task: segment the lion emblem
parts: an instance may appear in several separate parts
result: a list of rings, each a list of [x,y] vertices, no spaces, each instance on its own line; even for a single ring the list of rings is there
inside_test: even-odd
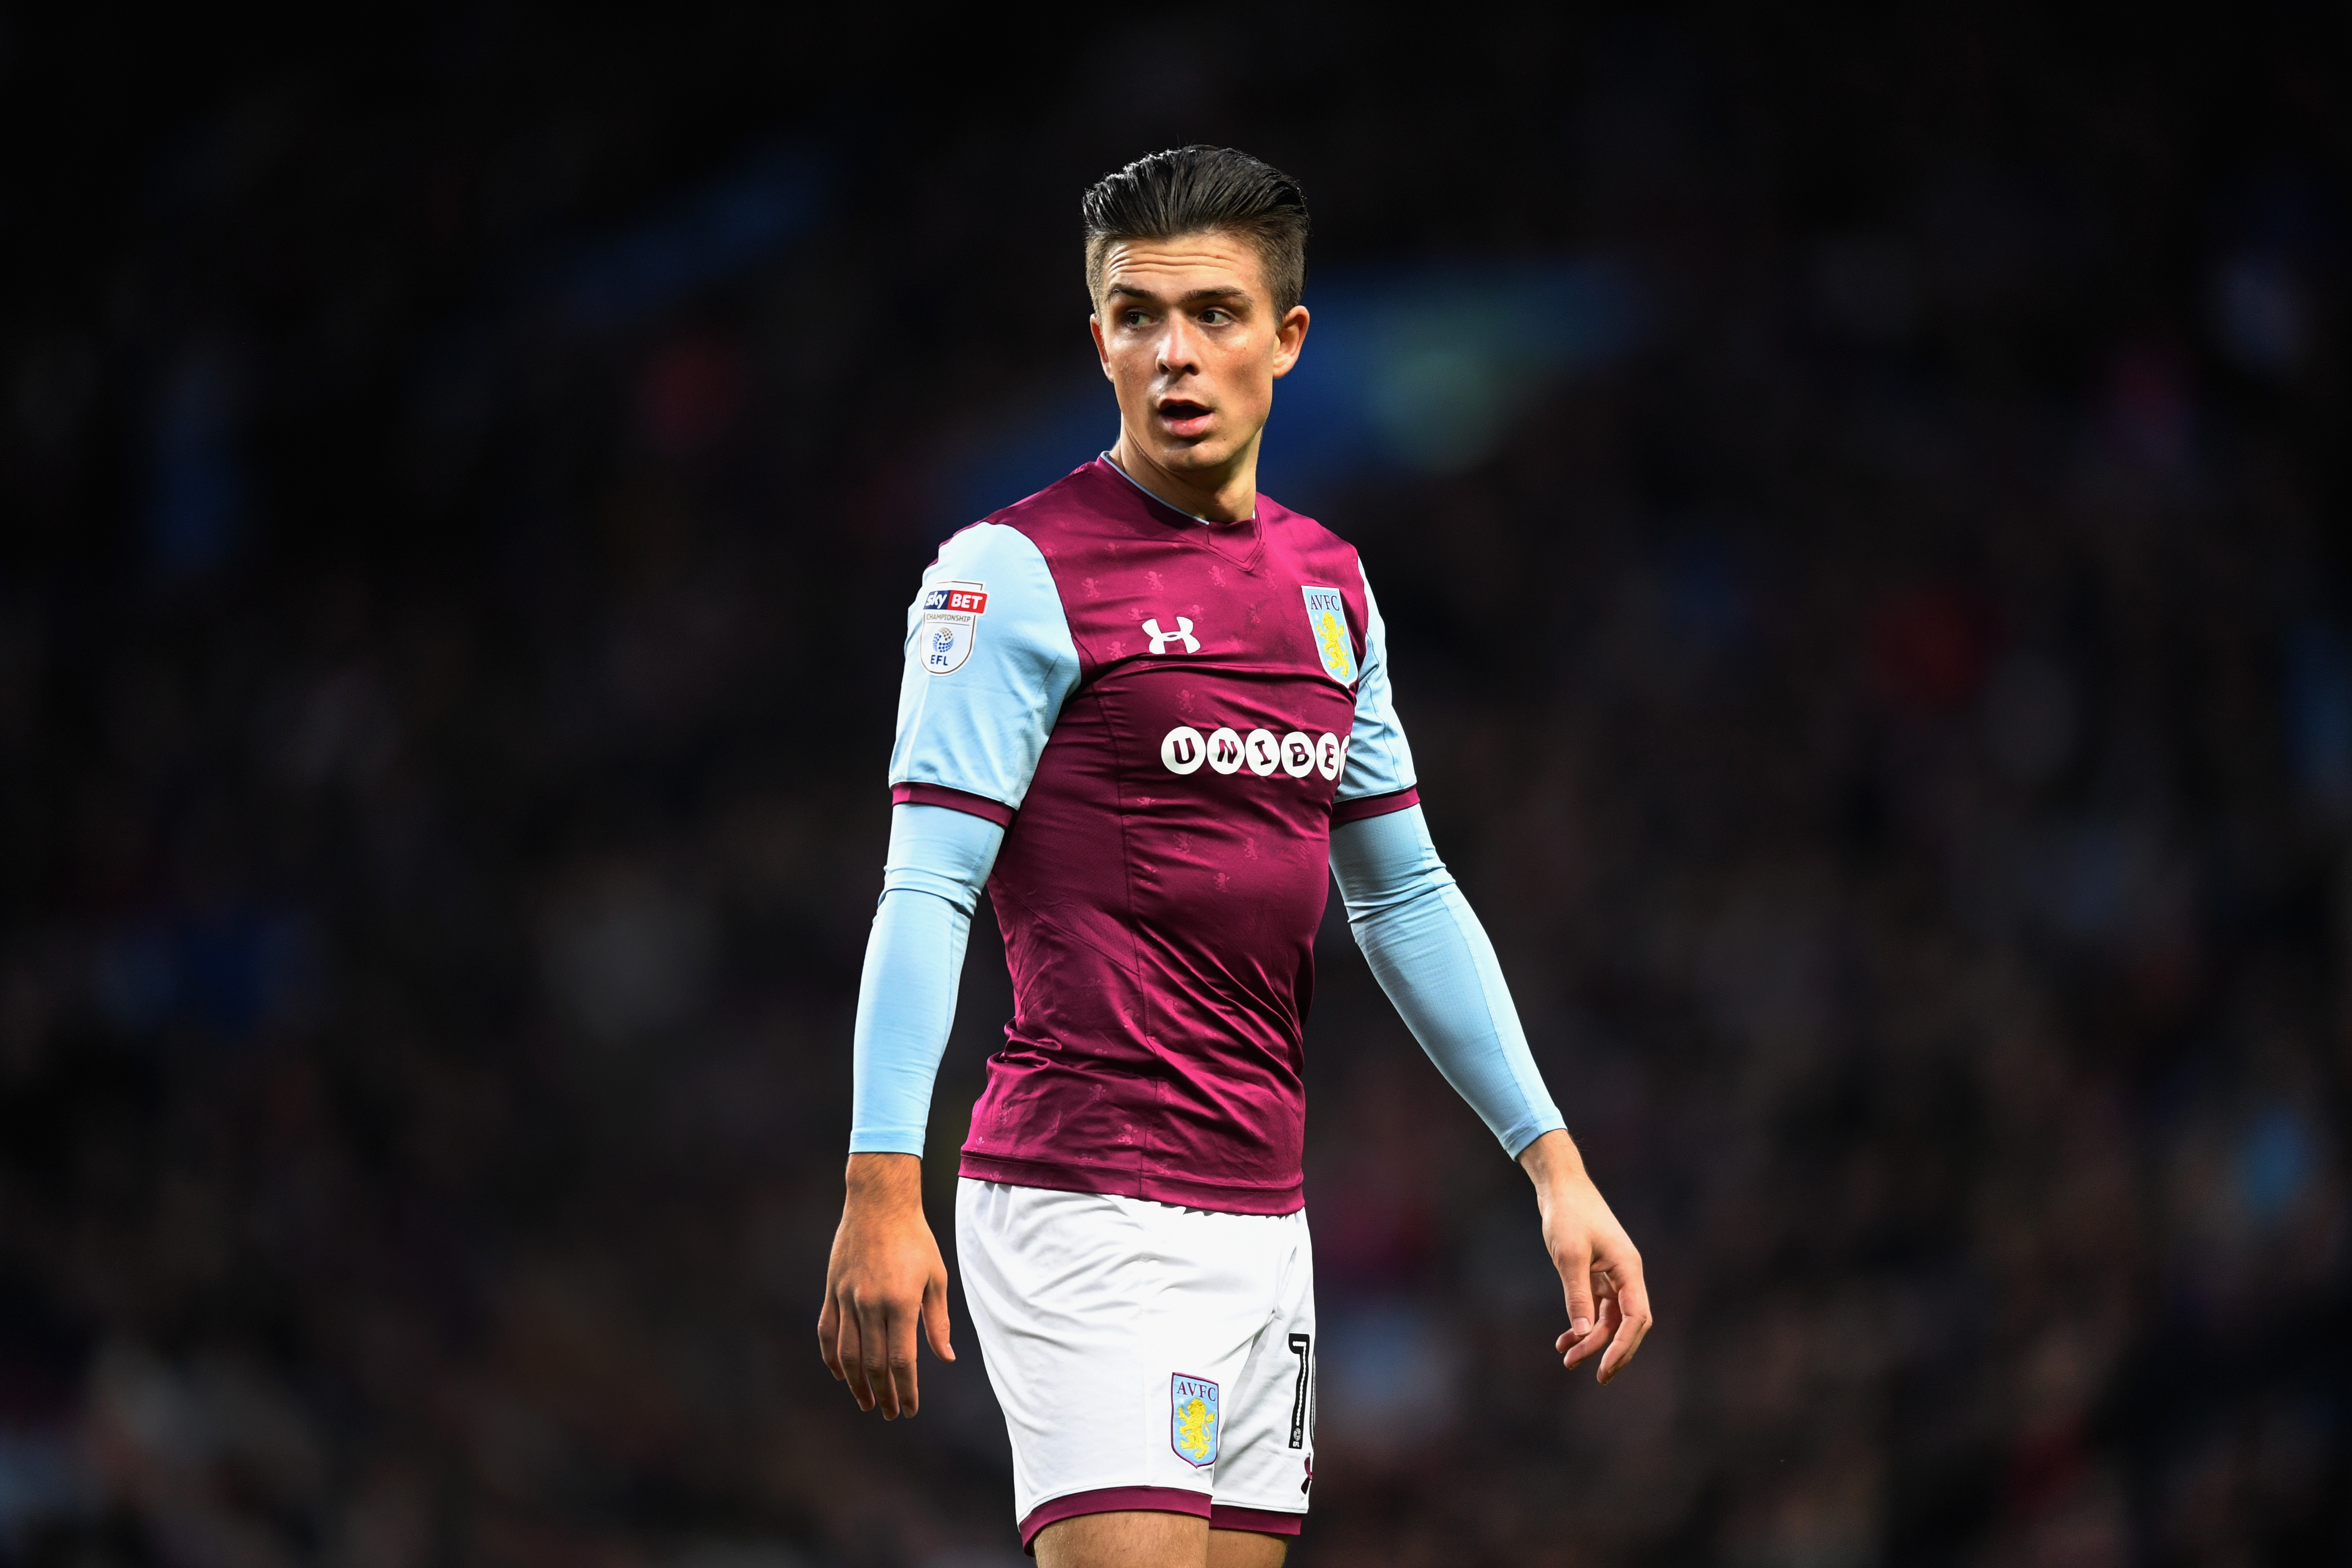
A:
[[[1344,596],[1335,588],[1310,585],[1302,588],[1310,633],[1326,673],[1343,685],[1353,681],[1358,674],[1353,648],[1349,638]]]
[[[1215,1381],[1180,1373],[1171,1376],[1170,1443],[1178,1456],[1195,1468],[1205,1468],[1216,1462],[1219,1447],[1220,1391]]]
[[[1177,1445],[1184,1453],[1199,1461],[1205,1461],[1213,1449],[1215,1441],[1216,1414],[1202,1398],[1194,1397],[1180,1407],[1177,1414],[1178,1433]]]
[[[1337,616],[1327,610],[1321,617],[1318,630],[1323,658],[1327,667],[1335,669],[1347,668],[1350,662],[1350,652],[1344,639],[1344,631]]]

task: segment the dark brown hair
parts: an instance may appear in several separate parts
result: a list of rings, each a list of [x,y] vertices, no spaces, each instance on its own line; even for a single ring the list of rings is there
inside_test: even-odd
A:
[[[1298,183],[1260,160],[1233,149],[1194,145],[1150,154],[1101,178],[1082,200],[1089,294],[1099,294],[1106,249],[1116,241],[1165,239],[1200,232],[1228,231],[1244,236],[1257,249],[1277,317],[1297,304],[1303,295],[1308,216]]]

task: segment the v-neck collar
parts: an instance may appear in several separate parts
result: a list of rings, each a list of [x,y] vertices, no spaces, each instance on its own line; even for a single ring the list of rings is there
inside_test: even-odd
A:
[[[1262,495],[1249,518],[1229,521],[1217,521],[1198,516],[1169,503],[1136,480],[1104,450],[1096,461],[1129,486],[1150,505],[1178,522],[1181,536],[1202,545],[1245,570],[1253,569],[1260,553],[1263,533],[1259,513],[1264,510]]]

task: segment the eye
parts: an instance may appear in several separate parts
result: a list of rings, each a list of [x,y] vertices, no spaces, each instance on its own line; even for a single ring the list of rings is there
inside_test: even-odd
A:
[[[1202,324],[1213,326],[1226,324],[1232,321],[1233,318],[1229,312],[1221,308],[1213,307],[1202,312],[1201,320]]]

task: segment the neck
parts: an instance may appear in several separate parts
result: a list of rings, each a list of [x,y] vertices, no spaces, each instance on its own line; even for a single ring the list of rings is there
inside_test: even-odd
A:
[[[1255,469],[1259,438],[1254,437],[1230,462],[1209,470],[1175,470],[1155,461],[1123,430],[1108,456],[1139,487],[1175,509],[1210,522],[1237,522],[1252,517],[1256,510]]]

